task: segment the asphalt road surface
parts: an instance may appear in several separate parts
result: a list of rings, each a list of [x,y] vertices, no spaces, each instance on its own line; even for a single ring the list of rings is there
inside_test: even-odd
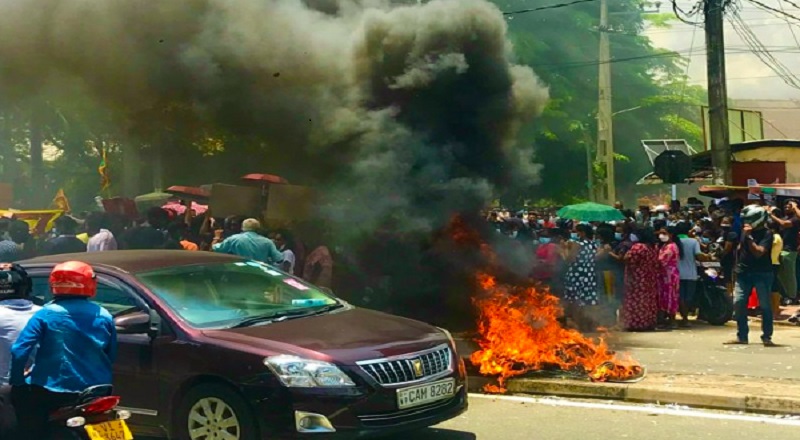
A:
[[[407,435],[394,436],[390,440],[398,440],[412,438],[416,440],[469,440],[473,439],[524,440],[577,440],[645,439],[649,440],[728,439],[732,438],[765,439],[797,438],[800,432],[800,419],[785,418],[676,408],[591,401],[521,397],[512,396],[496,398],[472,395],[470,399],[470,410],[460,417],[411,436]]]

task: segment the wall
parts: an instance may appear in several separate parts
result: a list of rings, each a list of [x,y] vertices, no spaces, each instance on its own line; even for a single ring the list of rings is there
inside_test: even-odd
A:
[[[735,160],[739,162],[751,162],[755,161],[774,162],[785,162],[786,170],[786,178],[780,183],[796,183],[800,182],[800,148],[784,147],[767,147],[733,153]],[[761,183],[774,183],[772,182],[764,182],[758,181]]]

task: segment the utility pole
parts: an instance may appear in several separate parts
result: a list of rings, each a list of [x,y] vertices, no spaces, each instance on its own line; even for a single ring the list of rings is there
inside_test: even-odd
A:
[[[726,73],[724,46],[723,17],[724,12],[723,7],[725,0],[704,0],[704,14],[707,60],[710,142],[713,176],[713,183],[717,185],[730,185],[732,181],[727,98]]]
[[[600,37],[598,63],[599,61],[599,71],[598,84],[599,94],[597,120],[598,125],[597,146],[597,162],[603,165],[605,172],[605,180],[598,190],[597,201],[613,204],[616,200],[614,162],[611,79],[610,50],[608,28],[608,9],[607,0],[600,0],[600,23],[599,27]]]

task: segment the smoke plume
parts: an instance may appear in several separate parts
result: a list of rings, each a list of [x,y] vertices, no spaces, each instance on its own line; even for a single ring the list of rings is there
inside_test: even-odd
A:
[[[513,64],[504,20],[496,7],[484,0],[433,0],[420,5],[378,0],[189,0],[175,1],[7,0],[0,3],[0,92],[11,99],[31,96],[62,81],[82,81],[88,94],[113,112],[132,118],[139,112],[167,105],[182,105],[209,126],[257,138],[297,174],[326,191],[323,215],[333,221],[337,237],[362,255],[377,242],[397,246],[380,251],[403,256],[402,261],[386,258],[404,271],[381,264],[382,256],[372,254],[369,271],[394,277],[406,276],[423,265],[423,254],[414,251],[422,238],[441,228],[455,211],[477,211],[500,189],[516,181],[531,184],[539,171],[531,161],[530,147],[517,142],[518,128],[540,112],[547,99],[547,90],[529,68]]]

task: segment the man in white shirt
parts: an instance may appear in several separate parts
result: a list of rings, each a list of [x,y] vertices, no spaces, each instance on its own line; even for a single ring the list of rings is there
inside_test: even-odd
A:
[[[281,264],[281,269],[285,272],[294,275],[296,260],[296,256],[291,247],[292,245],[290,236],[285,232],[279,232],[275,234],[274,241],[278,249],[283,254],[283,261]]]
[[[87,252],[91,252],[117,250],[117,242],[112,232],[107,229],[108,220],[106,214],[101,212],[92,212],[86,219],[85,223],[90,237],[87,246]]]

